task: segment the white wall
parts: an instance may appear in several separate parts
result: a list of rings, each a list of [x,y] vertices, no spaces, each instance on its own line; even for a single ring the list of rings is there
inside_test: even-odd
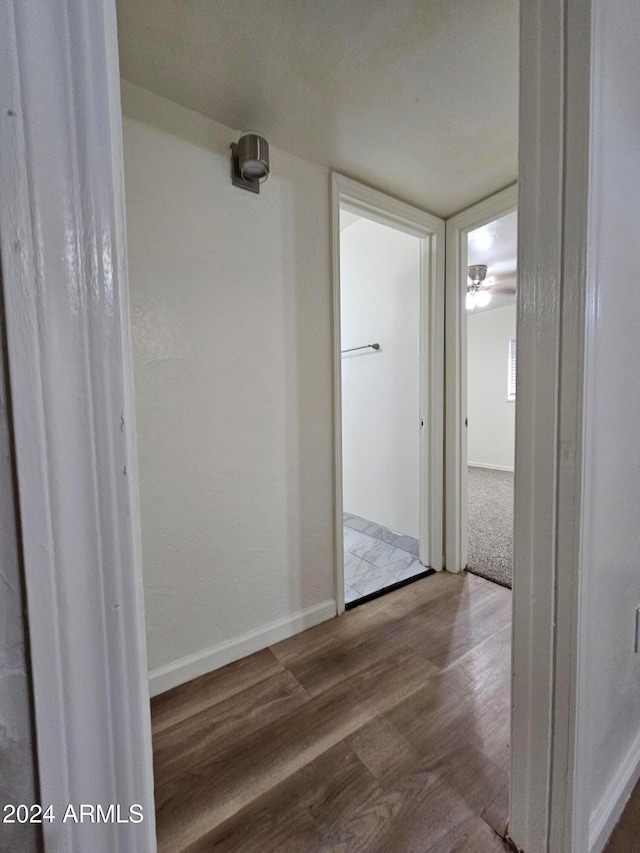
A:
[[[515,404],[507,400],[508,340],[516,335],[516,305],[510,305],[502,308],[467,314],[467,363],[468,459],[470,464],[514,470],[515,415]]]
[[[272,173],[259,196],[231,186],[229,145],[238,133],[123,81],[124,144],[132,321],[134,347],[148,651],[154,693],[268,643],[278,636],[333,614],[331,383],[329,184],[326,170],[271,149]]]
[[[634,653],[635,609],[640,606],[640,389],[636,371],[640,360],[640,313],[638,217],[640,190],[640,160],[637,152],[640,135],[640,96],[635,82],[640,78],[638,38],[640,31],[640,5],[634,0],[612,3],[607,0],[596,0],[594,7],[593,63],[592,140],[590,215],[588,251],[588,321],[586,337],[585,456],[583,483],[582,570],[587,593],[582,635],[587,646],[581,694],[585,702],[586,738],[579,748],[589,756],[588,778],[593,843],[602,825],[608,830],[617,816],[616,808],[640,772],[640,654]]]
[[[343,456],[344,510],[396,531],[419,538],[419,365],[418,353],[420,298],[420,239],[364,218],[341,232],[341,327],[342,349],[377,342],[381,345],[380,351],[346,354],[342,358]]]

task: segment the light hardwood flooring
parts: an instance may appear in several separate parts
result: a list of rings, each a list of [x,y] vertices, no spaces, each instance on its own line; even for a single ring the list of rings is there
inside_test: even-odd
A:
[[[320,851],[406,853],[491,853],[508,849],[501,838],[508,817],[510,624],[511,592],[474,575],[441,573],[414,583],[276,645],[153,699],[152,711],[159,853],[226,851],[296,853]]]

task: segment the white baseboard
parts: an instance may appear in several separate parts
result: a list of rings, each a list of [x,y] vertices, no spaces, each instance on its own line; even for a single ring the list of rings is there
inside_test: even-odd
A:
[[[491,470],[505,471],[514,473],[514,467],[505,466],[476,462],[467,462],[468,466],[471,467],[483,468]]]
[[[589,829],[589,853],[601,853],[605,846],[622,813],[632,791],[640,777],[640,733],[627,756],[591,817]]]
[[[149,672],[149,688],[150,696],[155,696],[186,682],[219,668],[305,630],[337,615],[337,608],[335,600],[328,600],[283,618],[210,648],[196,653]]]

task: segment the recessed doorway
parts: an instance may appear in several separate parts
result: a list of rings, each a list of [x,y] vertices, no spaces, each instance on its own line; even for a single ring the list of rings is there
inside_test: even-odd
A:
[[[334,321],[336,420],[336,555],[339,610],[349,608],[442,568],[442,502],[443,306],[444,300],[443,221],[340,176],[334,176]]]
[[[517,247],[517,189],[514,185],[447,220],[447,357],[445,534],[446,550],[445,566],[451,571],[461,571],[466,568],[503,585],[511,587],[513,555],[513,472],[514,465]]]
[[[507,587],[512,587],[516,371],[517,211],[514,211],[467,233],[467,294],[465,303],[467,336],[467,443],[468,485],[467,494],[468,538],[467,570]]]

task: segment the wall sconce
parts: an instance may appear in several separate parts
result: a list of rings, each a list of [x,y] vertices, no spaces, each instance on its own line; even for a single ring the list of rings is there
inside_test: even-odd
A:
[[[232,158],[232,181],[233,185],[256,193],[260,193],[260,184],[266,180],[269,174],[269,146],[267,140],[261,135],[252,131],[241,133],[238,143],[231,143]]]

